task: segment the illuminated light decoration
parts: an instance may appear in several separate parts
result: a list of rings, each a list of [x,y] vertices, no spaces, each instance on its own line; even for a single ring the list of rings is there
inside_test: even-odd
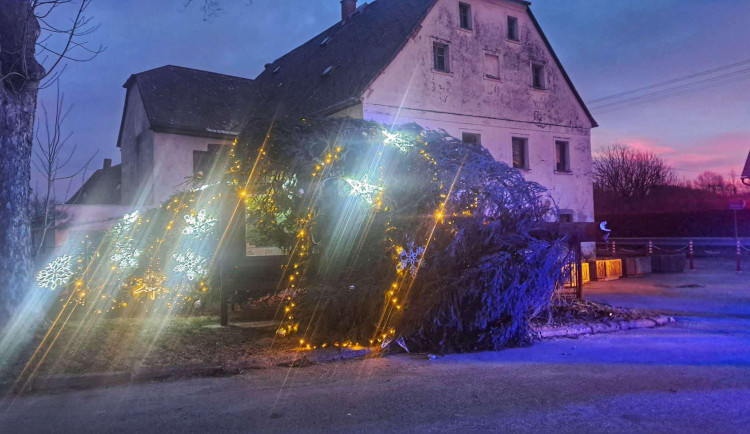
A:
[[[214,218],[209,217],[205,209],[201,209],[196,215],[187,214],[183,217],[188,225],[182,230],[182,234],[187,235],[199,236],[208,232],[215,226],[218,220]]]
[[[111,230],[113,234],[118,235],[128,232],[132,229],[133,225],[137,222],[140,216],[140,210],[136,210],[129,214],[125,214],[123,217]]]
[[[426,248],[421,246],[415,249],[415,244],[412,242],[408,244],[408,249],[401,248],[399,254],[399,262],[396,269],[400,272],[405,270],[409,271],[412,277],[416,277],[417,272],[421,261]]]
[[[385,138],[382,142],[386,145],[391,145],[397,148],[402,152],[406,153],[414,147],[414,144],[404,135],[398,132],[394,133],[391,133],[387,131],[382,131]]]
[[[218,183],[206,184],[202,185],[198,187],[192,188],[189,191],[194,193],[204,191],[212,187],[217,186],[221,184],[220,182],[216,182]]]
[[[109,258],[116,264],[119,269],[124,270],[137,267],[138,265],[138,260],[142,252],[140,249],[136,249],[133,245],[133,240],[129,240],[122,242],[118,241],[115,245],[115,253]]]
[[[165,293],[170,292],[162,286],[168,278],[165,275],[160,273],[149,272],[141,278],[136,279],[136,287],[133,291],[133,295],[136,297],[146,293],[151,300],[155,300],[157,294],[164,292]]]
[[[372,204],[377,194],[383,190],[383,188],[369,183],[369,178],[366,173],[360,180],[356,180],[348,178],[343,179],[350,185],[350,196],[354,196],[359,197],[366,201],[368,204]]]
[[[65,255],[58,257],[37,273],[36,278],[38,285],[43,288],[49,288],[50,290],[54,290],[59,287],[63,286],[69,282],[73,275],[72,264],[72,257],[68,255]]]
[[[179,273],[184,273],[189,281],[192,281],[204,275],[207,271],[207,259],[195,254],[190,249],[186,253],[176,254],[172,257],[179,263],[174,268],[174,272]]]

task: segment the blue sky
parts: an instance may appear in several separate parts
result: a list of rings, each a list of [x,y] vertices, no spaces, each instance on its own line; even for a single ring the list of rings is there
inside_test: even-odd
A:
[[[184,0],[95,0],[89,11],[101,26],[88,40],[105,45],[107,50],[91,62],[70,64],[61,80],[66,102],[75,104],[66,124],[81,152],[76,157],[79,163],[98,150],[92,169],[100,167],[102,157],[120,161],[116,142],[125,94],[122,85],[130,74],[167,64],[172,64],[252,78],[268,63],[330,26],[340,17],[339,0],[224,0],[224,13],[205,23],[198,7],[183,9]],[[744,60],[750,59],[750,2],[727,0],[536,0],[531,7],[585,101]],[[727,174],[732,169],[740,171],[750,147],[750,76],[714,87],[612,111],[594,114],[600,125],[592,134],[593,149],[613,143],[623,143],[659,153],[688,179],[708,169]],[[39,98],[49,107],[54,106],[54,91],[48,88]]]

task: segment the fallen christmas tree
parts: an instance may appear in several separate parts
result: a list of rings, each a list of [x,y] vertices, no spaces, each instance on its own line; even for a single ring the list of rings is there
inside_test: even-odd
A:
[[[277,337],[299,339],[304,346],[387,344],[402,337],[409,348],[444,352],[496,349],[528,342],[530,318],[549,309],[553,291],[563,283],[564,243],[532,237],[531,229],[554,211],[544,188],[523,178],[520,172],[494,160],[485,148],[459,141],[440,131],[425,131],[415,125],[389,129],[378,123],[347,119],[325,119],[294,122],[250,122],[234,145],[217,158],[212,171],[192,179],[186,190],[155,210],[127,215],[88,256],[78,253],[40,273],[39,285],[64,293],[65,307],[84,306],[86,314],[161,312],[188,311],[219,290],[216,277],[225,244],[238,235],[229,229],[237,226],[283,251],[287,257],[278,283],[262,295],[282,296]],[[235,217],[226,227],[218,209],[229,207]]]

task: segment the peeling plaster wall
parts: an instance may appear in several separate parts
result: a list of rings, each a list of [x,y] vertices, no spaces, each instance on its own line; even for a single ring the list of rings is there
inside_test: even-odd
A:
[[[522,5],[507,0],[461,0],[472,7],[473,31],[459,29],[458,0],[439,0],[419,29],[392,63],[365,93],[363,115],[365,119],[391,124],[415,122],[426,128],[441,129],[458,138],[465,132],[481,134],[481,141],[497,160],[512,164],[511,137],[528,138],[529,170],[524,171],[527,179],[538,182],[548,188],[561,210],[573,210],[575,221],[594,221],[590,134],[591,122],[575,97]],[[433,71],[433,44],[436,40],[450,45],[450,73]],[[555,173],[555,140],[569,141],[571,173]],[[485,52],[499,56],[499,79],[485,77]],[[544,65],[546,90],[532,88],[532,62]],[[507,15],[518,18],[520,43],[507,40]]]

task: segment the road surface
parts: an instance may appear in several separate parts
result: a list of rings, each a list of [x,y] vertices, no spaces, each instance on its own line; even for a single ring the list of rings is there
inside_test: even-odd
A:
[[[730,263],[717,265],[681,275],[634,278],[587,286],[587,298],[642,308],[669,311],[677,317],[679,323],[661,328],[538,343],[531,347],[497,352],[448,356],[429,361],[425,356],[399,356],[301,368],[259,370],[241,376],[146,384],[21,397],[0,408],[0,432],[97,432],[323,432],[346,431],[369,432],[394,431],[415,432],[750,432],[750,275],[736,275]]]

